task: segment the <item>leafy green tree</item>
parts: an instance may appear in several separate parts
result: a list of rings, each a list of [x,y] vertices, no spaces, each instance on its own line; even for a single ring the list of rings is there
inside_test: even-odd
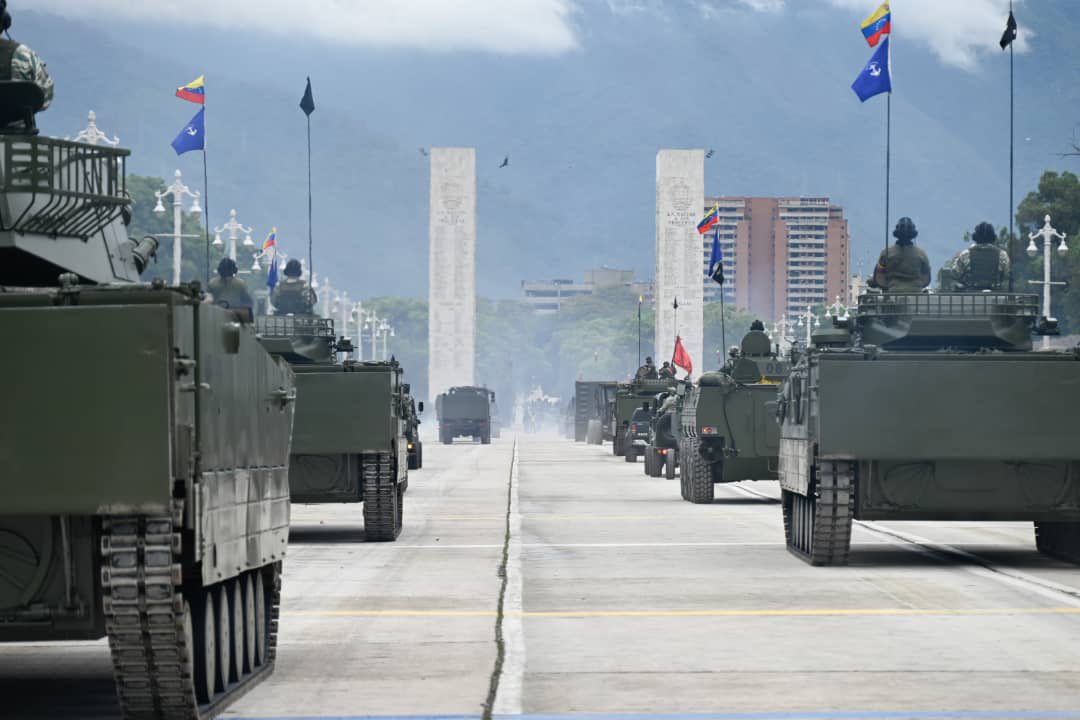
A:
[[[1030,260],[1023,251],[1027,244],[1028,234],[1042,228],[1045,215],[1050,215],[1054,227],[1066,234],[1069,241],[1069,251],[1064,259],[1055,256],[1052,264],[1053,280],[1069,282],[1067,287],[1054,287],[1052,291],[1052,306],[1061,323],[1063,333],[1080,333],[1080,243],[1077,236],[1080,231],[1080,178],[1072,172],[1059,173],[1048,171],[1041,176],[1037,190],[1028,194],[1020,204],[1017,213],[1017,221],[1020,234],[1015,246],[1017,251],[1013,258],[1016,265],[1016,290],[1021,291],[1041,291],[1041,287],[1028,284],[1029,279],[1042,280],[1043,264],[1041,241],[1037,242],[1039,254]]]

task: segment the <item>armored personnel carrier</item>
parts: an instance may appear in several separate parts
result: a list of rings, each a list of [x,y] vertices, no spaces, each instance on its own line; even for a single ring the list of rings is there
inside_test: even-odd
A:
[[[126,219],[130,217],[125,168],[128,151],[41,137],[34,128],[34,114],[41,106],[41,91],[26,83],[0,82],[0,261],[0,333],[9,340],[0,354],[0,376],[7,378],[0,417],[0,642],[108,639],[123,718],[210,718],[271,673],[275,662],[281,570],[288,539],[289,511],[288,460],[295,394],[292,371],[260,346],[248,312],[232,311],[206,302],[197,283],[181,287],[136,282],[158,244],[152,237],[137,243],[127,238]]]
[[[853,317],[814,337],[814,344],[796,364],[779,397],[778,414],[782,424],[780,472],[786,542],[792,552],[813,565],[842,565],[848,561],[852,520],[960,520],[1033,521],[1039,551],[1075,563],[1080,561],[1080,452],[1074,433],[1080,419],[1080,350],[1033,352],[1032,335],[1054,333],[1054,322],[1040,319],[1037,296],[989,291],[973,293],[868,294],[861,297]]]
[[[609,431],[612,438],[613,452],[614,456],[631,456],[631,462],[636,461],[638,447],[633,441],[628,441],[631,420],[636,410],[641,410],[643,405],[647,404],[651,407],[657,395],[663,392],[672,390],[675,385],[675,379],[639,379],[629,383],[617,383],[614,400],[610,406],[610,412],[608,420]],[[641,443],[642,449],[645,443]]]
[[[421,421],[419,415],[424,411],[424,404],[421,400],[418,404],[411,394],[411,387],[407,382],[403,387],[404,398],[403,405],[405,416],[405,435],[407,443],[408,459],[408,470],[420,470],[423,465],[423,445],[419,432]]]
[[[591,444],[600,444],[603,439],[603,426],[609,399],[617,383],[613,381],[575,381],[574,408],[574,441],[579,442],[587,442]]]
[[[681,437],[681,405],[689,384],[679,380],[674,391],[662,393],[655,398],[656,411],[650,424],[643,465],[645,474],[651,477],[659,477],[663,475],[668,479],[675,479],[677,470],[679,444]]]
[[[774,417],[777,389],[790,370],[790,362],[777,357],[765,332],[751,329],[743,338],[739,348],[720,371],[702,374],[697,384],[688,389],[682,402],[680,415],[681,433],[679,454],[682,498],[690,502],[698,504],[713,502],[716,483],[776,479],[779,447],[779,428]]]
[[[288,361],[296,375],[296,404],[292,451],[289,462],[289,477],[292,501],[302,503],[363,503],[365,539],[372,541],[394,541],[402,530],[404,498],[408,483],[408,441],[406,437],[407,408],[401,369],[397,361],[379,362],[336,361],[337,352],[352,352],[348,339],[335,340],[333,320],[309,315],[260,316],[256,321],[260,338],[268,351]]]
[[[494,393],[484,387],[462,386],[452,388],[437,397],[436,402],[440,441],[444,444],[451,444],[456,437],[468,437],[483,444],[491,444],[491,405],[494,399]]]

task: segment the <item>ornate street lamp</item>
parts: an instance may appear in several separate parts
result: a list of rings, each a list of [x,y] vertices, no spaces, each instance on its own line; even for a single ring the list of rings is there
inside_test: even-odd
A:
[[[86,128],[82,130],[75,136],[74,141],[91,145],[103,144],[114,147],[120,144],[119,138],[115,136],[111,139],[104,133],[100,130],[96,124],[96,113],[91,110],[88,114],[88,123]]]
[[[1044,276],[1042,281],[1029,280],[1030,284],[1043,284],[1043,317],[1049,320],[1053,320],[1051,312],[1051,286],[1055,285],[1064,286],[1066,282],[1051,282],[1051,257],[1052,241],[1056,239],[1060,240],[1057,251],[1058,256],[1064,258],[1067,254],[1068,248],[1065,242],[1066,235],[1053,228],[1051,224],[1051,217],[1047,214],[1044,218],[1044,225],[1040,230],[1029,234],[1029,244],[1026,251],[1029,257],[1034,258],[1038,253],[1039,249],[1034,240],[1039,237],[1043,238]],[[1044,349],[1049,349],[1049,337],[1044,335],[1042,344]]]
[[[237,258],[237,247],[238,233],[242,232],[246,235],[243,244],[246,247],[253,247],[254,243],[251,236],[252,228],[245,226],[237,221],[237,213],[235,209],[231,209],[229,215],[229,221],[220,227],[215,227],[215,237],[213,243],[214,246],[219,248],[224,244],[221,237],[221,232],[228,232],[229,244],[228,257],[235,262]]]
[[[162,216],[166,210],[161,200],[172,195],[173,213],[173,232],[171,236],[173,240],[173,285],[179,285],[180,280],[182,257],[182,238],[200,238],[202,234],[185,234],[181,233],[182,225],[182,202],[185,195],[193,198],[189,211],[193,215],[197,217],[201,214],[202,210],[199,204],[200,193],[192,190],[182,182],[181,170],[177,169],[174,176],[176,181],[163,192],[155,191],[156,203],[153,212]],[[169,234],[156,234],[157,237],[169,237]]]

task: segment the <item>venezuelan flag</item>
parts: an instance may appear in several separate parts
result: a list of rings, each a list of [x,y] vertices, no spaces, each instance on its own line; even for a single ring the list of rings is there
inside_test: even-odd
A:
[[[187,101],[202,105],[205,104],[205,75],[200,75],[197,79],[188,84],[177,89],[176,96]]]
[[[888,2],[884,2],[877,10],[862,23],[861,28],[862,32],[870,47],[875,47],[880,41],[883,36],[891,33],[891,14],[890,7]]]
[[[274,227],[266,238],[262,246],[262,252],[265,253],[271,249],[276,249],[276,227]]]
[[[718,224],[719,220],[719,212],[718,205],[714,205],[714,208],[708,212],[702,220],[698,223],[697,228],[699,234],[704,234]]]

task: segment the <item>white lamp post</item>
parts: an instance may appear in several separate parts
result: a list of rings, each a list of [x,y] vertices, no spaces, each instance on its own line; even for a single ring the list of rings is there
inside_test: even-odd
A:
[[[178,285],[180,280],[182,257],[182,238],[197,238],[202,236],[197,234],[182,234],[182,202],[185,195],[192,198],[192,202],[189,212],[197,218],[202,212],[199,202],[200,193],[192,190],[182,182],[181,170],[177,169],[174,176],[176,181],[163,192],[154,192],[157,202],[153,210],[158,215],[166,213],[162,200],[171,195],[173,204],[173,231],[171,235],[173,239],[173,285]],[[156,234],[160,237],[168,237],[168,234]]]
[[[79,132],[74,139],[74,141],[91,145],[103,144],[114,147],[120,144],[119,138],[115,136],[111,139],[104,133],[100,130],[96,124],[96,113],[91,110],[88,114],[88,122],[87,127]]]
[[[1061,233],[1051,226],[1051,216],[1047,214],[1044,218],[1044,225],[1040,230],[1029,234],[1029,244],[1026,252],[1033,259],[1038,253],[1038,248],[1034,239],[1041,237],[1043,241],[1044,269],[1044,277],[1042,281],[1029,281],[1030,284],[1043,284],[1043,316],[1048,320],[1052,320],[1051,307],[1051,285],[1065,285],[1065,282],[1051,282],[1051,257],[1052,241],[1056,239],[1060,240],[1057,250],[1058,257],[1063,257],[1069,252],[1065,240],[1066,235]],[[1044,349],[1049,348],[1049,337],[1044,335],[1042,344]]]
[[[237,221],[237,213],[235,209],[231,209],[229,215],[229,221],[220,227],[215,227],[215,237],[213,243],[214,246],[219,248],[224,244],[221,237],[221,233],[226,231],[228,232],[229,244],[228,257],[235,262],[237,258],[237,247],[238,233],[242,232],[246,235],[243,244],[246,247],[253,247],[254,243],[251,236],[252,228],[245,226]]]
[[[369,311],[365,317],[364,328],[370,332],[371,348],[371,360],[377,360],[377,341],[379,325],[381,318],[378,318],[376,311]]]
[[[848,319],[848,308],[841,303],[841,296],[837,294],[835,303],[829,308],[831,312],[832,317],[839,319]]]
[[[798,316],[798,327],[806,326],[806,347],[809,348],[811,341],[813,328],[820,327],[820,319],[814,314],[810,305],[808,305],[806,311]]]
[[[382,357],[380,358],[384,361],[387,361],[389,357],[388,352],[388,337],[395,335],[395,331],[392,325],[389,324],[385,318],[380,321],[379,330],[383,340]]]

